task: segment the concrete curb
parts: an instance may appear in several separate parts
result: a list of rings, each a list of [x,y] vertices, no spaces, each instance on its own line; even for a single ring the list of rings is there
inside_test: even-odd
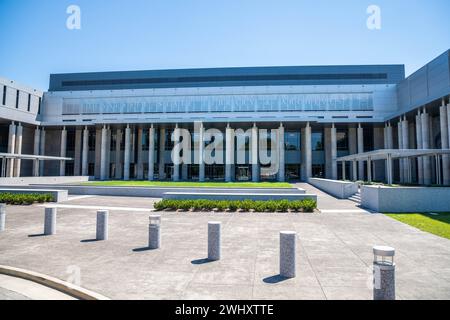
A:
[[[110,299],[102,295],[56,278],[35,272],[23,269],[8,266],[0,265],[0,274],[16,277],[35,282],[48,287],[59,291],[80,300],[110,300]]]

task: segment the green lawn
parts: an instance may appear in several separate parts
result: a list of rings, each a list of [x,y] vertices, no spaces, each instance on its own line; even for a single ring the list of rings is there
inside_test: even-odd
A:
[[[231,183],[223,182],[182,182],[160,181],[130,181],[115,180],[111,181],[96,181],[84,183],[82,185],[102,186],[125,186],[148,187],[191,187],[224,188],[289,188],[293,187],[288,183],[274,182],[229,182]]]
[[[445,238],[450,239],[450,212],[448,213],[439,213],[438,215],[434,215],[422,213],[413,213],[391,214],[386,214],[390,217],[419,229]]]

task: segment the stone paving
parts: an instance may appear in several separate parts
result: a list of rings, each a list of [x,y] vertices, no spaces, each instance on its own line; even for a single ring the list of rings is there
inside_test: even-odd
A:
[[[308,185],[300,185],[318,194],[322,209],[342,209],[342,212],[302,213],[162,213],[162,248],[158,250],[146,250],[148,238],[148,213],[131,209],[151,208],[155,199],[108,197],[78,197],[66,203],[80,206],[76,208],[58,208],[57,235],[43,238],[44,207],[36,205],[29,207],[7,207],[7,230],[0,235],[0,264],[27,269],[68,280],[68,267],[79,266],[81,273],[81,286],[115,299],[372,299],[371,281],[372,245],[388,245],[396,248],[397,278],[397,299],[450,299],[450,241],[418,230],[381,214],[353,211],[355,204],[347,200],[337,200]],[[279,278],[279,231],[292,230],[297,232],[297,278],[286,280]],[[207,262],[207,223],[212,220],[222,222],[222,260],[215,262]],[[130,207],[130,211],[111,210],[109,220],[109,241],[95,242],[96,210],[81,206],[100,206]]]

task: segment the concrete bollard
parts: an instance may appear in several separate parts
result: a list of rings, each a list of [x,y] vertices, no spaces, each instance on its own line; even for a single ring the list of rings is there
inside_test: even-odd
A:
[[[374,258],[373,265],[374,280],[373,291],[373,300],[395,300],[395,265],[394,261],[395,249],[391,247],[385,246],[374,246],[373,249]]]
[[[45,208],[45,216],[44,231],[44,235],[52,235],[56,234],[56,223],[57,209],[55,208]]]
[[[148,245],[149,249],[159,249],[161,245],[161,236],[160,232],[161,216],[159,215],[151,215],[149,218],[150,221],[149,226],[149,241]]]
[[[290,231],[281,231],[280,234],[280,276],[288,278],[294,278],[296,275],[296,232]]]
[[[6,205],[4,204],[0,204],[0,232],[4,231],[5,230],[6,220]]]
[[[208,222],[208,260],[216,261],[221,259],[221,222],[216,222],[212,221],[214,222]]]
[[[97,211],[97,215],[96,234],[96,240],[108,240],[108,236],[109,234],[108,230],[109,212],[106,210],[99,210],[101,211]]]

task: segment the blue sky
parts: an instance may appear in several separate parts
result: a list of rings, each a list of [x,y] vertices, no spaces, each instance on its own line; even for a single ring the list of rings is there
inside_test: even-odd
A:
[[[370,64],[405,64],[408,75],[450,47],[450,1],[446,0],[326,0],[280,0],[276,1],[254,0],[41,0],[0,0],[0,75],[40,89],[47,89],[49,73],[127,70],[248,66],[289,65]],[[371,3],[381,7],[381,30],[369,30],[366,26],[367,15],[366,10]],[[78,5],[81,9],[81,30],[66,29],[67,7],[72,4]]]

